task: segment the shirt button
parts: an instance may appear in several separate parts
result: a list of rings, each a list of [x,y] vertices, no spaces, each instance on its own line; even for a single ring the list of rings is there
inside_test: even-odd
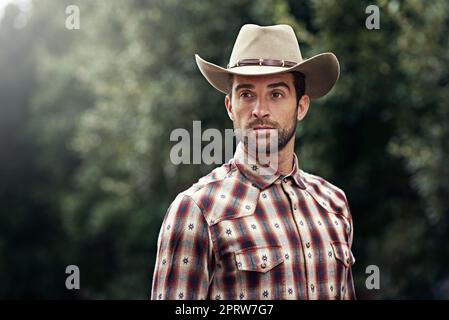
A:
[[[266,264],[265,262],[261,264],[261,268],[264,269],[265,269],[267,265]]]
[[[284,183],[287,183],[288,181],[287,177],[286,179],[285,177],[283,180]]]
[[[310,243],[308,241],[306,244],[307,249],[308,248],[310,248]]]

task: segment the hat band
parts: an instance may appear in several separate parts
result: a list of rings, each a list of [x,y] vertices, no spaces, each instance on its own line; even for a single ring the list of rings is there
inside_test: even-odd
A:
[[[253,65],[264,66],[270,66],[287,67],[292,67],[296,65],[298,63],[289,61],[272,59],[264,59],[260,58],[258,59],[242,59],[232,66],[227,66],[228,69],[243,66],[249,66]]]

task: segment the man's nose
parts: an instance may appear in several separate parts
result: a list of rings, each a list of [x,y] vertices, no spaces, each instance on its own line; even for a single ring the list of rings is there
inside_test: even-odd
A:
[[[268,117],[269,115],[269,110],[268,105],[264,99],[262,98],[258,98],[256,104],[253,109],[252,114],[255,118],[261,118]]]

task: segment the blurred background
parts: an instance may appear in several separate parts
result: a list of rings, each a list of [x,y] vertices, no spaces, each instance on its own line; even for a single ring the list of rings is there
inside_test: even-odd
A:
[[[169,0],[121,1],[0,0],[0,298],[149,299],[158,234],[163,216],[174,197],[215,166],[201,165],[173,165],[170,161],[170,132],[176,128],[192,129],[192,120],[202,120],[202,128],[233,128],[223,105],[224,96],[210,86],[200,73],[194,61],[194,53],[225,67],[239,28],[247,22],[265,25],[287,23],[294,26],[305,58],[324,51],[333,51],[341,61],[341,77],[330,95],[313,103],[305,121],[298,125],[296,150],[304,170],[321,176],[346,191],[355,224],[353,273],[359,299],[449,299],[449,2],[445,1],[262,0],[194,1]],[[72,264],[77,265],[81,273],[81,289],[68,291],[65,286],[65,267]],[[371,3],[380,7],[380,30],[367,30],[365,8]],[[68,30],[65,25],[67,5],[78,5],[80,12],[80,30]],[[380,290],[367,290],[365,268],[373,264],[380,268]]]

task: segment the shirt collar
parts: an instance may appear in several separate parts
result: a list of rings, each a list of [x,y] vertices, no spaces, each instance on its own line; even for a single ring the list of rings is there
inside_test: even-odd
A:
[[[250,154],[245,151],[242,143],[238,143],[234,156],[234,160],[237,167],[243,175],[260,189],[264,189],[268,187],[281,177],[279,170],[273,168],[268,165],[259,164]],[[291,178],[300,189],[307,189],[301,177],[301,173],[298,167],[298,159],[295,153],[294,154],[293,170],[289,173],[281,178],[286,179]]]

